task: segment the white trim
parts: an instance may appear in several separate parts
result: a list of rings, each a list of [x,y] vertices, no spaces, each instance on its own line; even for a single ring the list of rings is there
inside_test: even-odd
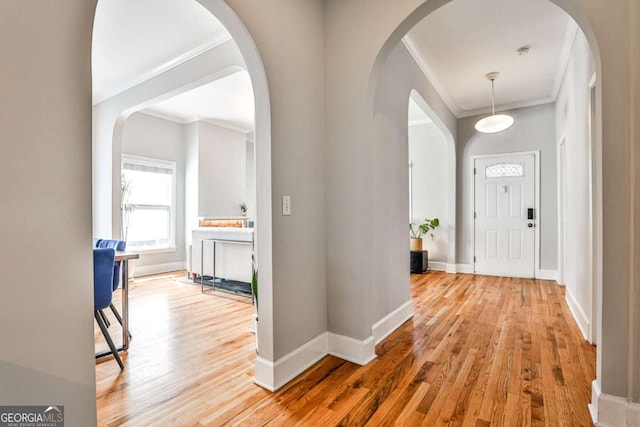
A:
[[[558,228],[557,242],[558,254],[557,262],[558,266],[558,272],[556,281],[561,285],[566,285],[566,226],[567,228],[566,219],[566,135],[563,133],[557,144],[557,151],[556,155],[557,159],[557,206],[558,216],[557,220]]]
[[[169,121],[178,124],[183,125],[188,124],[188,122],[178,117],[162,112],[150,109],[151,108],[147,108],[136,111],[135,113],[146,115],[152,117],[159,119]]]
[[[544,97],[530,100],[520,101],[507,104],[503,104],[495,107],[496,113],[522,108],[530,107],[552,103],[556,101],[556,99],[549,97]],[[486,107],[473,110],[465,110],[455,117],[457,118],[465,118],[480,115],[488,114],[492,112],[492,107]]]
[[[280,358],[275,362],[269,361],[259,356],[256,357],[256,362],[254,383],[272,392],[276,391],[326,356],[328,347],[329,337],[329,332],[324,332],[286,355]]]
[[[578,26],[576,22],[572,18],[568,17],[568,21],[557,70],[551,95],[554,100],[557,100],[571,55],[572,48],[577,34]]]
[[[461,111],[456,105],[451,96],[436,76],[436,75],[431,69],[425,60],[410,34],[406,34],[402,39],[402,41],[409,53],[412,57],[443,101],[454,115],[454,116],[458,117]]]
[[[597,129],[597,82],[595,71],[589,82],[588,113],[588,129],[589,147],[588,151],[589,161],[589,202],[591,210],[589,219],[591,230],[589,237],[591,248],[591,292],[590,323],[589,342],[594,345],[599,344],[597,326],[601,315],[599,311],[600,299],[598,290],[602,285],[602,277],[601,273],[602,265],[602,241],[600,232],[602,224],[602,211],[600,207],[602,202],[601,183],[602,178],[601,149],[598,142],[601,135]],[[595,97],[591,95],[596,92]]]
[[[210,118],[203,117],[199,117],[196,121],[203,122],[215,126],[235,131],[241,133],[248,134],[253,130],[240,127],[223,121]]]
[[[541,187],[540,180],[540,150],[532,150],[530,151],[501,153],[476,155],[470,156],[471,196],[471,211],[469,217],[471,234],[471,250],[472,248],[471,259],[473,260],[475,256],[475,223],[474,212],[476,211],[475,198],[475,181],[476,177],[474,170],[476,166],[475,162],[480,159],[500,158],[510,156],[521,156],[532,155],[534,159],[534,168],[535,172],[534,181],[534,206],[536,217],[535,221],[539,224],[541,216],[540,203],[540,191]],[[541,244],[540,231],[540,226],[534,227],[534,278],[539,277],[540,273],[540,248]],[[476,270],[475,261],[471,265],[473,269],[472,273],[485,275],[513,277],[531,277],[511,274],[502,274],[499,272],[479,272]]]
[[[445,266],[445,273],[456,274],[457,272],[456,264],[447,263]]]
[[[566,288],[566,292],[565,299],[567,303],[568,307],[580,330],[585,340],[589,340],[588,336],[590,329],[590,324],[589,319],[580,305],[579,305],[574,296],[569,288]]]
[[[411,301],[408,301],[387,315],[377,322],[373,324],[372,330],[375,344],[379,343],[392,333],[408,320],[413,317],[413,307]]]
[[[474,274],[474,269],[473,264],[461,264],[459,263],[455,265],[456,267],[457,273],[462,274]]]
[[[161,65],[153,68],[145,72],[138,74],[133,78],[126,81],[116,87],[111,88],[100,94],[96,94],[93,99],[93,105],[96,105],[104,101],[136,86],[144,82],[184,63],[198,56],[227,42],[232,40],[231,36],[228,32],[205,41],[194,47],[166,61],[161,61]]]
[[[640,425],[640,404],[636,403],[630,402],[625,398],[609,395],[602,393],[598,383],[595,379],[592,383],[592,402],[589,406],[589,410],[594,424],[599,427],[635,427]]]
[[[564,34],[564,40],[562,43],[562,50],[560,53],[560,59],[558,62],[558,67],[556,70],[556,76],[553,82],[553,88],[551,91],[551,96],[554,100],[558,98],[558,94],[560,94],[560,89],[564,80],[564,76],[567,71],[567,67],[571,58],[571,51],[573,48],[573,44],[576,39],[576,34],[578,34],[578,23],[569,17],[567,24],[567,29]]]
[[[556,270],[539,269],[536,275],[536,279],[557,281],[558,273]]]
[[[429,118],[424,118],[420,119],[412,120],[408,122],[408,126],[414,126],[427,124],[431,124],[434,122]]]
[[[592,396],[591,403],[587,405],[592,419],[593,424],[596,426],[598,425],[598,403],[600,396],[602,393],[599,384],[597,380],[592,380]]]
[[[135,277],[145,276],[155,274],[177,271],[184,270],[186,269],[186,262],[172,262],[174,263],[169,263],[149,265],[143,266],[135,265]]]
[[[446,269],[446,264],[445,262],[435,261],[429,261],[428,264],[429,270],[438,271],[445,271]]]
[[[370,336],[364,340],[358,340],[350,337],[329,332],[328,347],[328,352],[329,354],[362,366],[366,365],[376,358],[374,337]]]

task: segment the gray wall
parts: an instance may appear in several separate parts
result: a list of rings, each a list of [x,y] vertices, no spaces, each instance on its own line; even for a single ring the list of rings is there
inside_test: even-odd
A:
[[[447,195],[449,191],[456,191],[448,188],[448,169],[456,166],[447,163],[447,142],[443,133],[434,123],[409,125],[408,141],[409,145],[409,160],[414,163],[411,169],[413,184],[412,201],[413,207],[412,220],[420,223],[426,218],[439,218],[440,225],[433,233],[433,238],[428,235],[423,237],[423,249],[428,250],[429,262],[447,262],[448,243],[446,230],[449,228],[447,207],[448,203]]]
[[[474,126],[480,116],[459,119],[458,124],[457,157],[458,161],[457,222],[458,226],[457,243],[457,263],[470,264],[473,252],[471,220],[473,211],[472,200],[473,188],[471,178],[472,165],[470,156],[477,155],[540,150],[540,208],[538,226],[540,230],[540,268],[550,270],[557,269],[557,159],[555,139],[555,105],[553,103],[508,111],[515,119],[514,125],[505,131],[494,134],[482,134],[475,131]]]
[[[204,122],[199,122],[198,160],[199,164],[198,173],[198,216],[240,216],[240,203],[246,202],[246,187],[245,183],[246,175],[246,134],[241,132],[227,129]]]
[[[90,426],[96,423],[93,299],[91,205],[91,79],[90,64],[91,30],[95,1],[70,0],[63,2],[0,2],[0,55],[3,64],[0,76],[0,192],[3,201],[0,210],[0,237],[5,244],[0,263],[2,275],[0,290],[0,404],[5,405],[65,405],[66,426]]]
[[[327,284],[326,261],[327,257],[325,208],[324,100],[323,59],[323,2],[319,0],[275,0],[267,2],[260,0],[227,0],[252,34],[262,58],[269,82],[271,114],[273,223],[273,303],[274,361],[327,330]],[[292,216],[282,216],[282,195],[291,195]],[[256,135],[256,145],[261,143]]]
[[[591,178],[591,162],[589,134],[589,83],[595,71],[589,45],[582,32],[578,30],[556,105],[556,145],[565,139],[566,161],[565,175],[567,180],[566,211],[567,226],[566,235],[566,264],[565,279],[566,291],[586,316],[590,316],[592,311],[592,281],[593,269],[591,221],[591,196],[590,192]]]
[[[384,66],[382,74],[375,96],[372,149],[372,216],[374,243],[371,248],[372,261],[372,294],[373,314],[372,323],[378,321],[410,299],[409,280],[409,235],[408,231],[409,203],[408,163],[409,153],[408,108],[410,93],[414,88],[433,109],[444,103],[432,89],[431,85],[408,52],[403,44],[399,44],[393,51]],[[450,113],[439,120],[452,124],[451,133],[455,134],[455,121]],[[330,304],[334,304],[339,296],[340,292],[330,293]],[[354,159],[353,167],[357,172],[360,167],[360,159]],[[442,156],[438,161],[446,163],[448,157]],[[355,278],[361,273],[354,271]],[[367,282],[365,289],[370,286]]]
[[[184,126],[176,123],[140,113],[135,113],[128,118],[124,125],[121,148],[123,154],[130,154],[176,162],[176,213],[175,224],[176,230],[175,241],[176,249],[170,252],[141,254],[140,259],[135,262],[138,267],[181,262],[186,262],[184,209],[185,203],[185,159]]]
[[[90,39],[95,1],[70,0],[59,2],[0,2],[0,51],[4,66],[0,84],[0,153],[4,161],[0,192],[9,203],[3,205],[0,237],[13,245],[1,260],[4,284],[0,289],[0,357],[2,368],[0,395],[3,403],[40,403],[54,400],[66,406],[68,425],[90,426],[96,423],[91,299],[91,266]],[[352,161],[364,147],[363,161],[370,162],[372,99],[367,99],[369,84],[377,79],[379,51],[386,55],[406,31],[431,8],[444,2],[412,0],[397,2],[362,0],[327,0],[324,14],[320,0],[229,0],[255,39],[269,78],[272,111],[274,208],[284,193],[293,195],[294,217],[274,216],[274,324],[276,353],[281,356],[327,329],[325,230],[331,228],[330,252],[346,256],[364,240],[338,239],[338,234],[361,223],[365,229],[354,236],[372,235],[371,219],[357,217],[369,215],[371,204],[357,196],[365,179],[349,180],[353,164],[341,159],[340,152]],[[637,335],[639,325],[631,322],[630,295],[638,295],[637,266],[639,256],[631,219],[638,217],[639,186],[631,187],[631,179],[639,174],[631,155],[640,145],[637,134],[631,135],[632,123],[637,131],[638,108],[630,99],[640,102],[637,90],[640,72],[629,64],[630,40],[638,40],[638,18],[631,38],[628,1],[558,0],[586,26],[590,40],[597,38],[597,68],[601,86],[603,195],[603,267],[602,336],[617,336],[615,341],[604,340],[598,348],[598,378],[604,393],[625,398],[632,397],[630,384],[640,360],[629,338]],[[365,259],[364,279],[359,278],[359,265],[331,264],[329,269],[334,285],[366,282],[371,275],[370,246],[356,252],[355,261]],[[39,260],[48,280],[21,287],[25,272],[33,268],[33,259]],[[352,307],[359,315],[362,293],[353,291],[345,304],[330,300],[330,307]],[[327,141],[327,172],[337,175],[328,181],[326,205],[333,209],[325,227],[325,154],[322,141]],[[65,251],[51,251],[42,240],[65,244]],[[348,227],[340,227],[339,214],[349,210],[344,219]],[[47,325],[63,325],[65,333],[52,329]],[[370,163],[362,168],[369,180]],[[347,279],[338,279],[343,268]],[[24,167],[27,160],[38,167]]]

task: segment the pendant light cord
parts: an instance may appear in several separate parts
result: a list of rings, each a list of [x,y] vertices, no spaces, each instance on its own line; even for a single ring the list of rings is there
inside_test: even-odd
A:
[[[496,79],[491,79],[492,89],[492,115],[495,115],[495,109],[494,92],[494,80]]]

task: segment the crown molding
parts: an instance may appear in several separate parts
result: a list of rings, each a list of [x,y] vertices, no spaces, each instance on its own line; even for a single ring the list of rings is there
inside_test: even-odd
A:
[[[421,53],[410,34],[406,34],[402,39],[404,45],[418,66],[455,117],[458,119],[491,113],[491,107],[471,110],[463,110],[456,105],[448,91],[446,90],[424,58]],[[548,97],[516,102],[508,104],[496,105],[496,112],[541,105],[555,102],[557,98],[568,64],[578,28],[577,24],[571,19],[569,19],[556,75],[552,92]],[[420,124],[411,122],[409,125]]]
[[[557,99],[550,97],[546,97],[537,99],[517,102],[513,103],[496,106],[496,113],[522,108],[529,107],[551,103],[555,102]],[[457,117],[458,119],[470,117],[487,114],[490,114],[492,111],[491,107],[487,107],[480,109],[472,110],[468,110],[463,112]]]
[[[103,93],[93,95],[93,105],[96,105],[108,99],[134,87],[144,82],[184,63],[198,56],[227,42],[232,41],[230,33],[226,33],[221,35],[211,38],[188,50],[174,57],[162,62],[162,64],[140,74],[135,77],[102,92]]]
[[[430,124],[434,122],[431,119],[427,118],[423,118],[423,119],[412,120],[408,122],[408,125],[411,126],[415,126],[419,125]]]
[[[554,82],[554,85],[551,94],[551,98],[557,100],[570,58],[572,49],[574,44],[578,29],[578,26],[574,20],[569,16],[562,49]]]
[[[148,109],[143,109],[135,112],[160,119],[169,121],[177,124],[184,125],[189,124],[190,122],[181,118],[165,113],[154,110],[147,108]]]
[[[230,124],[230,123],[210,118],[202,117],[198,117],[197,119],[189,122],[190,123],[197,121],[209,124],[210,125],[230,130],[235,131],[240,133],[249,134],[253,130]]]
[[[451,96],[436,76],[435,74],[425,60],[415,42],[408,32],[402,39],[404,45],[418,66],[425,75],[438,94],[447,106],[454,116],[458,117],[461,112],[453,100]]]
[[[186,125],[198,122],[202,122],[214,126],[249,135],[254,131],[252,129],[248,129],[222,121],[210,118],[202,117],[198,116],[185,119],[162,112],[157,111],[150,109],[145,109],[136,112],[143,114],[182,125]]]

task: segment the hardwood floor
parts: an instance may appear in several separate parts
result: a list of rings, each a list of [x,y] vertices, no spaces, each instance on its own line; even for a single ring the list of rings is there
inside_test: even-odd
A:
[[[595,366],[595,349],[583,340],[565,304],[564,290],[553,282],[431,272],[412,276],[412,294],[415,316],[376,347],[377,359],[363,367],[328,356],[278,392],[270,393],[252,383],[255,355],[254,335],[249,331],[252,305],[200,293],[200,287],[176,282],[169,274],[147,281],[136,280],[130,291],[131,330],[134,336],[122,373],[112,358],[96,365],[98,417],[99,426],[258,426],[445,425],[478,426],[592,426],[587,408]],[[113,323],[110,330],[119,342],[119,325]],[[106,346],[97,330],[96,347]]]

